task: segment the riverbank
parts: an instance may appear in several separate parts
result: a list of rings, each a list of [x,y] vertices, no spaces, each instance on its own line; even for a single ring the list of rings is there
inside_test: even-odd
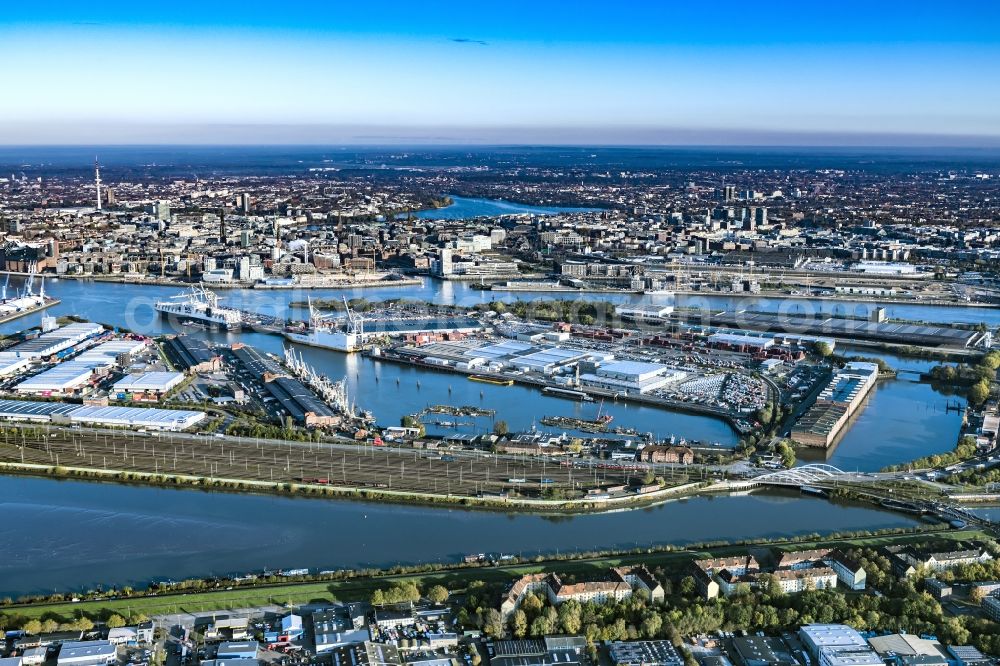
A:
[[[0,614],[25,620],[42,617],[87,617],[99,619],[116,612],[128,619],[139,614],[150,616],[170,613],[235,609],[275,604],[294,605],[324,600],[366,599],[376,589],[393,582],[410,581],[420,585],[444,584],[452,593],[464,591],[472,581],[503,584],[523,575],[557,570],[561,573],[570,574],[630,565],[645,565],[649,570],[682,568],[688,560],[703,557],[724,557],[745,553],[748,548],[761,547],[802,550],[824,548],[880,547],[920,542],[929,536],[955,542],[981,538],[983,533],[977,530],[958,531],[935,525],[919,525],[912,528],[899,528],[866,532],[836,532],[823,536],[814,534],[782,539],[754,539],[706,542],[681,546],[670,544],[655,547],[620,550],[599,550],[548,557],[516,558],[498,564],[490,560],[446,564],[437,563],[377,570],[338,570],[311,576],[295,576],[293,580],[230,578],[159,586],[125,595],[102,592],[41,596],[29,603],[11,603],[0,606]],[[95,600],[86,596],[101,596]]]
[[[111,469],[75,466],[0,462],[0,473],[82,481],[109,482],[130,485],[140,485],[163,488],[188,488],[198,490],[349,500],[373,501],[426,507],[448,505],[469,509],[532,513],[542,515],[597,513],[654,506],[662,502],[697,495],[707,484],[700,482],[690,482],[646,492],[603,498],[551,499],[430,493],[303,482],[269,482],[249,479],[183,474],[153,473],[132,469]]]

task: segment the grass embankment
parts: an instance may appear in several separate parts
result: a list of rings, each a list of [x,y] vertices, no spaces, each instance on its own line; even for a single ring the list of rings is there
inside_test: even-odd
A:
[[[524,574],[555,570],[564,574],[592,574],[610,567],[641,563],[652,569],[659,568],[676,573],[693,557],[717,557],[739,554],[756,545],[784,550],[800,550],[827,547],[872,547],[925,541],[932,533],[937,540],[965,541],[985,536],[981,530],[955,530],[935,529],[902,533],[885,533],[863,536],[802,537],[778,541],[759,540],[723,545],[696,546],[691,548],[671,547],[660,550],[586,556],[575,559],[542,559],[503,566],[464,566],[412,573],[395,574],[384,572],[362,575],[344,580],[331,580],[270,584],[261,586],[207,591],[173,592],[152,596],[72,602],[42,603],[1,607],[0,614],[22,621],[34,618],[68,619],[83,616],[98,620],[116,614],[128,618],[141,614],[148,616],[234,609],[276,604],[297,605],[312,602],[366,599],[376,590],[397,581],[411,581],[422,587],[440,584],[454,592],[464,590],[470,582],[505,583]]]

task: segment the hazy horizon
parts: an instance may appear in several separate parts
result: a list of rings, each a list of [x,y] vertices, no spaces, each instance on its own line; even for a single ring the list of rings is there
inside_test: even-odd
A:
[[[57,0],[39,5],[11,5],[0,15],[0,55],[5,61],[4,103],[0,108],[0,143],[31,145],[90,144],[370,144],[419,143],[591,145],[1000,145],[1000,70],[990,64],[1000,62],[1000,4],[974,1],[942,5],[927,1],[868,3],[851,0],[829,7],[782,1],[759,7],[723,0],[709,7],[646,3],[609,7],[594,0],[582,0],[568,13],[561,5],[515,0],[499,3],[377,1],[363,5],[331,5],[307,0],[276,12],[272,3],[253,0],[202,3],[180,0],[167,6],[148,6],[114,0],[88,5]]]
[[[162,125],[164,126],[119,124],[64,128],[56,124],[35,125],[30,127],[11,124],[0,126],[0,146],[76,147],[83,146],[299,146],[308,147],[341,146],[374,147],[383,146],[446,147],[525,146],[582,147],[696,147],[739,148],[755,147],[824,148],[1000,148],[1000,136],[897,133],[833,132],[787,132],[732,129],[632,128],[602,127],[579,128],[561,127],[364,127],[329,125],[248,125],[236,124]]]

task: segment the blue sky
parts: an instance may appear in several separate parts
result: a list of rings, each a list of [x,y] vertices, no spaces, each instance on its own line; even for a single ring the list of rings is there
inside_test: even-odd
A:
[[[1000,145],[1000,3],[984,2],[688,2],[378,2],[128,2],[51,2],[5,6],[0,19],[0,52],[4,103],[0,105],[0,143],[520,143],[758,143],[960,145]]]

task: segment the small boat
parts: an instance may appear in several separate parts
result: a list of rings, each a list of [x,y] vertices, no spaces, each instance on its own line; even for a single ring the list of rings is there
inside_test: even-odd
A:
[[[501,377],[496,377],[484,375],[469,375],[467,379],[474,381],[486,383],[503,386],[510,386],[514,384],[514,380]]]

